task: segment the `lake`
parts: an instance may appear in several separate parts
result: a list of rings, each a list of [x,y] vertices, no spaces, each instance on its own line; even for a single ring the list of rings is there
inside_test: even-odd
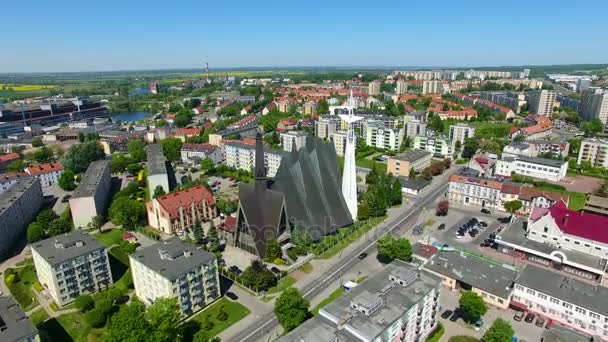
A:
[[[151,115],[151,113],[146,111],[134,111],[130,112],[126,112],[114,113],[111,116],[113,119],[122,121],[123,122],[132,122],[149,118]]]

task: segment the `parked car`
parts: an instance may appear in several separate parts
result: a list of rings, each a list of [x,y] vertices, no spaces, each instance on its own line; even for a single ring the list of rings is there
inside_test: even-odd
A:
[[[358,258],[361,260],[367,257],[368,255],[367,253],[363,252],[364,253],[359,254]]]
[[[442,230],[445,229],[446,225],[443,223],[438,226],[438,230]]]
[[[514,320],[520,322],[518,321],[522,321],[523,318],[525,313],[521,311],[517,312],[514,316]]]
[[[481,213],[486,214],[491,214],[490,210],[486,209],[487,208],[482,208],[481,211]]]
[[[481,318],[477,320],[474,324],[474,330],[476,331],[480,331],[482,326],[483,326],[483,322],[484,323],[482,319]]]
[[[453,311],[448,309],[446,310],[441,314],[441,318],[446,319],[450,318],[450,317],[453,313]]]
[[[485,228],[489,226],[488,225],[486,222],[482,221],[481,221],[477,224],[480,226]]]
[[[236,266],[234,265],[229,268],[229,271],[237,275],[239,275],[243,272]]]
[[[539,317],[538,317],[536,321],[535,325],[542,328],[545,324],[545,320],[543,318]]]
[[[62,199],[61,202],[64,203],[68,202],[71,197],[71,195],[70,194],[66,194]]]
[[[452,315],[449,319],[451,322],[455,322],[460,318],[460,314],[459,314],[458,310],[455,310]]]
[[[219,258],[218,263],[220,266],[225,266],[226,264],[225,260],[224,259],[220,259]]]
[[[276,274],[279,274],[280,272],[280,270],[278,268],[273,266],[272,268],[271,266],[271,271]]]
[[[490,247],[491,245],[490,243],[483,241],[485,242],[480,243],[480,247],[485,248]]]
[[[234,300],[238,300],[239,297],[235,294],[232,292],[226,292],[225,295],[226,296],[231,299]]]
[[[525,318],[525,322],[530,323],[532,323],[534,321],[535,315],[532,313],[528,313]]]
[[[458,233],[457,233],[453,236],[457,239],[461,239],[464,235],[462,235]]]

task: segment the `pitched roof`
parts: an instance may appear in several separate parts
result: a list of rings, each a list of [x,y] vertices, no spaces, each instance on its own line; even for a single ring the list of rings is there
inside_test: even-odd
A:
[[[527,186],[523,186],[525,187],[521,187],[521,190],[519,194],[519,198],[525,200],[530,201],[537,197],[544,197],[556,202],[561,200],[568,204],[569,199],[569,195],[565,193],[559,193],[561,192],[543,190]]]
[[[201,133],[201,129],[199,128],[178,128],[177,127],[175,135],[198,135]]]
[[[603,243],[608,244],[608,217],[587,213],[579,212],[568,209],[565,203],[561,200],[549,208],[545,215],[531,214],[530,220],[536,221],[547,214],[551,215],[556,224],[561,231],[567,234]]]
[[[209,153],[213,152],[216,148],[216,146],[206,143],[199,144],[191,143],[184,143],[181,148],[181,150],[192,151],[204,152]]]
[[[236,226],[237,218],[232,216],[227,216],[223,223],[219,228],[227,232],[233,233],[235,230]]]
[[[30,176],[23,172],[13,172],[9,173],[6,173],[0,174],[0,182],[10,181],[14,179],[25,177],[29,177]]]
[[[0,163],[11,161],[15,160],[20,158],[20,155],[16,153],[7,153],[9,154],[0,155]]]
[[[206,201],[210,205],[215,205],[215,198],[211,192],[208,189],[201,185],[194,186],[195,187],[173,193],[167,194],[156,198],[160,206],[167,211],[170,217],[173,218],[179,214],[179,208],[182,207],[184,211],[189,212],[191,204],[199,204],[203,201]]]
[[[30,174],[31,175],[36,175],[63,170],[63,167],[61,163],[57,161],[54,162],[44,163],[36,165],[31,165],[26,168],[26,173]]]

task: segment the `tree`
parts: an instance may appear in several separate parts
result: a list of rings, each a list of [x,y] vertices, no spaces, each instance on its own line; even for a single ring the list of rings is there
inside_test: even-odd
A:
[[[271,261],[272,261],[278,258],[281,258],[282,254],[281,247],[277,239],[271,239],[267,241],[266,254],[266,260]]]
[[[129,157],[122,153],[114,153],[110,162],[110,165],[112,173],[115,173],[124,172],[131,163],[131,159]]]
[[[181,318],[181,312],[180,307],[176,298],[160,298],[155,300],[154,304],[148,308],[145,317],[153,328],[150,332],[149,340],[158,342],[169,341],[177,341],[180,331],[180,327],[179,322]]]
[[[28,225],[27,230],[27,239],[29,243],[37,242],[38,241],[43,240],[46,236],[44,226],[37,222],[33,222]]]
[[[309,306],[309,302],[305,299],[302,296],[296,288],[290,287],[282,292],[281,296],[276,300],[274,311],[285,332],[291,331],[300,325],[310,317]]]
[[[514,334],[514,330],[508,322],[498,317],[493,323],[488,330],[487,329],[483,336],[483,341],[488,342],[510,342]]]
[[[73,145],[63,157],[62,163],[65,169],[69,169],[75,173],[80,173],[84,172],[92,161],[103,159],[104,157],[103,147],[95,141],[86,141],[86,142]]]
[[[36,218],[36,222],[40,223],[43,227],[48,227],[51,223],[53,221],[57,219],[58,217],[52,209],[47,209],[40,211]]]
[[[463,158],[467,158],[468,159],[474,156],[477,151],[479,147],[478,142],[476,138],[466,138],[465,140],[463,149],[461,154]]]
[[[449,201],[445,200],[438,202],[436,209],[436,216],[446,216],[448,212],[449,208]]]
[[[398,178],[395,178],[392,185],[391,190],[390,196],[391,198],[391,204],[394,205],[401,204],[402,202],[402,196],[401,184]]]
[[[171,161],[178,161],[181,157],[181,153],[182,141],[178,138],[168,138],[161,141],[163,152],[166,158]]]
[[[211,225],[209,229],[208,234],[207,250],[212,253],[216,253],[220,248],[220,241],[218,232],[216,228],[213,224],[214,223],[210,222]]]
[[[504,203],[504,207],[506,211],[513,215],[522,208],[522,202],[518,200],[514,200],[512,201],[508,201]]]
[[[256,259],[251,261],[251,265],[245,269],[241,276],[241,279],[244,285],[259,290],[265,290],[277,284],[277,279],[275,275],[270,271],[262,261]]]
[[[593,119],[593,120],[586,122],[583,123],[581,127],[587,136],[596,134],[597,133],[602,132],[604,126],[603,126],[602,122],[598,119]]]
[[[111,317],[107,331],[106,340],[108,342],[121,342],[125,341],[134,342],[146,342],[150,340],[152,327],[145,317],[145,306],[140,302],[136,301],[128,305],[122,306],[118,312]]]
[[[140,162],[146,160],[146,145],[144,141],[140,139],[133,139],[128,142],[127,147],[128,152],[130,157],[133,162]]]
[[[193,230],[194,240],[196,244],[200,244],[203,243],[204,239],[204,232],[199,222],[195,223],[192,229]]]
[[[408,239],[403,238],[395,239],[392,235],[388,234],[379,239],[377,244],[378,252],[378,257],[382,262],[386,263],[390,262],[395,259],[398,259],[404,261],[410,261],[412,256],[412,248],[410,243]]]
[[[165,191],[163,187],[161,185],[157,185],[154,190],[153,195],[153,197],[154,199],[160,196],[165,195]]]
[[[58,186],[65,191],[71,191],[75,189],[76,187],[75,179],[75,175],[74,172],[69,169],[65,169],[61,174],[58,179]]]
[[[323,99],[318,102],[317,113],[320,114],[328,114],[329,112],[329,106],[328,102],[324,99]]]
[[[201,168],[201,171],[205,173],[211,170],[213,170],[214,166],[214,163],[212,159],[208,157],[204,159],[202,159],[200,164]]]
[[[98,328],[99,328],[105,325],[107,317],[105,313],[104,313],[99,309],[96,308],[89,311],[85,314],[85,319],[88,324],[93,327]]]
[[[455,145],[455,152],[459,153],[462,147],[461,141],[460,140],[456,140]]]
[[[412,247],[408,239],[402,238],[398,238],[393,243],[393,255],[395,259],[397,259],[408,262],[412,260]]]
[[[487,306],[483,299],[476,293],[472,291],[464,291],[461,295],[459,302],[459,306],[464,312],[469,322],[475,322],[484,315],[487,311]]]
[[[53,153],[51,149],[45,146],[43,146],[34,151],[32,155],[32,158],[39,163],[50,162],[53,158]]]
[[[126,197],[120,197],[115,199],[110,207],[109,212],[110,217],[113,223],[117,225],[122,225],[124,229],[133,230],[141,222],[145,215],[146,209],[144,204],[136,200]]]
[[[412,179],[416,178],[416,172],[414,168],[410,168],[408,177]]]
[[[12,162],[7,165],[7,171],[12,172],[23,172],[25,167],[24,161],[19,159]]]
[[[70,231],[73,229],[73,224],[71,218],[72,217],[60,217],[60,218],[53,221],[49,226],[48,231],[48,235],[53,236],[59,235]]]
[[[40,147],[44,145],[42,139],[43,138],[37,137],[32,139],[32,147]]]
[[[369,208],[367,204],[367,203],[364,202],[359,204],[357,213],[359,222],[360,221],[369,219]]]
[[[84,313],[85,312],[90,310],[94,308],[95,304],[94,300],[93,299],[90,295],[85,294],[78,297],[75,301],[75,305],[77,309]]]
[[[93,217],[91,223],[91,228],[96,229],[101,233],[101,229],[104,223],[104,219],[102,215],[97,215]]]

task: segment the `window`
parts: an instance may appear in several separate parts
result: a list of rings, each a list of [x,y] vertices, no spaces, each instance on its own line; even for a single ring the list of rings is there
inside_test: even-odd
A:
[[[590,311],[589,314],[589,316],[595,319],[600,319],[600,315],[597,314]]]
[[[551,297],[550,299],[550,303],[551,302],[555,304],[559,304],[560,301],[558,299]]]
[[[584,314],[586,313],[586,310],[579,307],[575,307],[575,311],[579,313]]]
[[[535,291],[531,289],[527,289],[526,293],[527,292],[529,294],[530,294],[534,295],[535,293]]]
[[[571,309],[572,307],[572,305],[568,303],[564,302],[563,301],[562,306],[568,309]]]
[[[516,285],[515,288],[518,290],[523,291],[524,289],[524,287],[520,285]],[[608,322],[608,319],[607,320]]]
[[[544,294],[540,293],[538,293],[538,297],[544,300],[548,299],[546,298],[548,297]]]
[[[543,232],[546,233],[548,232],[548,227],[544,227]]]

